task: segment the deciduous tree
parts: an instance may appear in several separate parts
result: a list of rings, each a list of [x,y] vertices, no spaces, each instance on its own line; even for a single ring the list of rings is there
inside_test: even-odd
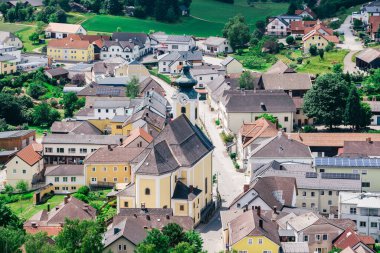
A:
[[[223,32],[223,37],[227,38],[231,46],[234,50],[236,49],[244,46],[249,42],[250,38],[250,33],[248,25],[246,23],[245,19],[242,15],[238,15],[234,17],[229,19],[229,20],[226,24],[222,32]]]

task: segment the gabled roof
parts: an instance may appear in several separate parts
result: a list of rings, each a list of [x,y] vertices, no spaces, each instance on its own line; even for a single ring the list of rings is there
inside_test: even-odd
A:
[[[380,59],[380,50],[376,48],[367,48],[360,52],[356,57],[357,58],[365,62],[370,63],[376,60],[376,59]]]
[[[264,73],[262,76],[262,81],[264,86],[266,90],[278,90],[276,89],[283,90],[309,90],[312,86],[310,75],[306,73],[288,73],[278,74]]]
[[[45,176],[83,176],[84,174],[84,166],[82,165],[75,165],[67,164],[64,164],[60,165],[47,167],[45,172]]]
[[[16,130],[12,131],[6,131],[0,132],[0,139],[15,138],[17,138],[22,137],[31,133],[35,132],[35,130]]]
[[[56,68],[50,69],[49,69],[45,71],[45,72],[49,74],[53,77],[63,75],[65,75],[69,73],[68,70],[65,69],[61,67]]]
[[[177,181],[175,187],[172,197],[172,199],[178,199],[191,201],[195,199],[202,191],[201,189],[195,188],[191,186],[190,187],[186,185],[180,181]]]
[[[88,96],[109,97],[126,97],[125,90],[125,86],[121,86],[101,85],[95,84],[93,83],[81,90],[77,93],[77,96]]]
[[[380,141],[380,134],[374,133],[354,133],[350,132],[344,133],[333,133],[322,132],[318,133],[287,133],[287,135],[290,135],[291,139],[293,139],[303,143],[311,147],[343,147],[345,141],[366,141],[369,137],[373,141]]]
[[[375,240],[370,236],[360,235],[351,228],[347,228],[339,237],[335,239],[333,243],[334,247],[342,249],[344,249],[348,247],[353,248],[360,243],[362,243],[365,245],[373,245],[375,244]]]
[[[120,32],[114,32],[112,35],[112,40],[117,41],[115,40],[122,41],[127,41],[131,40],[133,41],[137,41],[142,44],[144,44],[149,37],[147,34],[143,33],[138,33]]]
[[[226,57],[220,64],[223,66],[226,66],[234,60],[238,61],[236,59],[230,56]]]
[[[184,35],[168,35],[166,40],[167,42],[176,43],[187,42],[187,43],[191,41],[193,38],[192,36]]]
[[[211,36],[207,38],[204,42],[205,45],[218,46],[222,44],[226,41],[226,38],[221,37],[217,37]]]
[[[56,23],[49,23],[45,30],[46,31],[51,32],[55,32],[72,33],[76,33],[80,28],[84,29],[83,28],[81,25],[75,24],[57,23]]]
[[[380,141],[372,142],[374,141],[344,141],[344,150],[343,154],[346,155],[350,155],[369,156],[369,157],[374,156],[380,156]]]
[[[38,152],[37,150],[41,150],[41,144],[35,143],[31,143],[33,144],[30,144],[18,152],[16,155],[18,157],[28,164],[30,166],[32,166],[42,159],[42,157]]]
[[[52,133],[56,133],[67,134],[69,133],[74,134],[79,134],[96,135],[100,135],[102,134],[100,130],[87,121],[55,121],[52,125],[50,129]]]
[[[162,95],[166,94],[165,93],[165,91],[160,84],[150,77],[147,78],[139,84],[139,94],[141,95],[145,95],[146,92],[151,91],[155,91]]]
[[[69,38],[65,38],[61,39],[53,39],[48,42],[48,47],[56,48],[75,49],[88,49],[91,44],[89,41],[85,40],[73,40]]]
[[[261,118],[251,123],[243,123],[243,124],[239,131],[242,136],[243,147],[246,147],[256,139],[259,138],[270,138],[275,136],[278,134],[278,130],[275,124],[264,118]]]
[[[179,61],[202,61],[203,57],[202,52],[198,51],[175,51],[168,53],[160,58],[159,57],[159,61],[170,61],[174,62]]]
[[[131,147],[121,147],[109,148],[103,147],[105,148],[100,148],[93,153],[87,156],[85,160],[85,164],[102,163],[129,163],[139,155],[143,150],[143,148]]]
[[[266,74],[280,74],[289,73],[293,73],[297,72],[295,70],[291,68],[282,61],[280,60],[279,60],[267,70]]]
[[[143,138],[145,141],[149,143],[152,142],[153,138],[152,136],[143,129],[141,128],[137,128],[133,130],[132,130],[127,138],[123,143],[123,147],[128,147],[129,144],[139,137]]]
[[[150,144],[134,161],[139,164],[136,169],[136,174],[144,174],[161,175],[175,170],[180,167],[191,167],[206,155],[212,151],[214,147],[210,141],[197,126],[192,125],[192,124],[184,114],[182,114],[167,125],[163,129]]]

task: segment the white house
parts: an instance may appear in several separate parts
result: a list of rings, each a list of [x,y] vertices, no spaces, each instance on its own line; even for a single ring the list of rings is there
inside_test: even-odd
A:
[[[290,27],[290,23],[293,21],[301,21],[302,17],[301,16],[289,15],[285,15],[283,16],[278,16],[270,18],[266,27],[266,33],[267,35],[280,36],[285,36],[289,34],[288,28]]]
[[[222,53],[229,53],[233,52],[233,51],[227,39],[225,38],[220,37],[216,37],[210,36],[212,37],[208,37],[203,43],[202,46],[202,50],[207,53],[213,54]]]
[[[160,54],[160,53],[164,53],[176,51],[189,51],[196,47],[196,42],[192,36],[182,35],[168,35],[164,33],[155,33],[151,35],[152,40],[152,44],[155,50]]]
[[[212,65],[204,64],[205,65],[197,66],[193,66],[190,70],[190,72],[194,79],[196,79],[198,83],[197,82],[198,87],[204,87],[210,82],[215,81],[218,76],[223,75],[224,77],[225,73],[224,68],[219,67],[221,66],[216,65]]]
[[[180,74],[184,65],[188,64],[192,66],[201,66],[203,61],[203,57],[202,52],[198,51],[174,51],[176,52],[172,52],[164,54],[158,57],[158,72],[160,73],[173,74]]]
[[[132,115],[133,109],[133,107],[131,107],[131,100],[124,98],[125,99],[117,100],[95,100],[93,105],[94,111],[94,118],[97,119],[111,119],[115,117],[116,116],[128,116]]]
[[[131,41],[105,41],[102,48],[101,47],[100,59],[103,60],[109,59],[117,57],[121,57],[128,61],[128,62],[132,62],[140,57],[140,50],[141,44],[140,46],[136,44]]]
[[[369,22],[369,18],[372,16],[380,16],[380,1],[374,1],[362,5],[359,12],[353,12],[352,14],[351,21],[353,24],[354,19],[358,19],[362,21],[363,23],[367,25]]]
[[[353,220],[357,225],[358,233],[371,236],[376,240],[380,240],[380,193],[366,193],[340,192],[339,196],[338,213],[339,218],[344,218]]]
[[[221,63],[222,67],[224,67],[225,71],[227,75],[234,74],[241,74],[243,71],[243,66],[239,61],[232,57],[228,56],[228,57],[224,59]]]
[[[45,174],[46,184],[52,184],[54,188],[54,193],[69,193],[76,192],[80,187],[85,185],[84,169],[84,165],[80,165],[60,164],[62,165],[51,166],[46,168]]]
[[[81,25],[75,24],[55,23],[49,23],[49,24],[45,29],[45,36],[48,38],[54,38],[58,39],[67,37],[70,34],[82,34],[86,36],[87,32]]]
[[[144,33],[134,33],[120,32],[116,32],[112,34],[112,40],[115,41],[128,41],[132,42],[137,45],[139,45],[139,49],[140,57],[152,52],[152,40],[148,34]]]
[[[15,47],[15,48],[20,49],[23,47],[23,44],[21,40],[16,36],[13,33],[5,31],[0,31],[0,45]]]

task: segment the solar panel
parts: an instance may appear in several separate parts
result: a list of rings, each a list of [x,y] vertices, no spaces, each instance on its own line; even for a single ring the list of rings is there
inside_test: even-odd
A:
[[[319,158],[315,158],[315,166],[322,166],[341,167],[380,167],[380,159],[376,158],[348,158],[328,157],[317,157]]]
[[[96,94],[99,95],[103,95],[116,96],[120,94],[120,90],[116,89],[106,88],[99,88],[96,90]]]
[[[306,172],[306,178],[317,178],[317,173],[315,172]]]
[[[321,178],[326,179],[343,179],[356,180],[360,180],[360,176],[359,174],[347,173],[321,173]]]

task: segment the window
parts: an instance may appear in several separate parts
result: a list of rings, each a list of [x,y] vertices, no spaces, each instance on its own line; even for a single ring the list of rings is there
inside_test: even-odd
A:
[[[304,190],[302,195],[304,196],[307,196],[307,194]]]
[[[323,234],[322,239],[323,240],[325,241],[328,240],[328,235],[327,234]]]
[[[249,238],[248,240],[248,244],[251,245],[253,244],[253,239]]]
[[[69,148],[68,151],[68,153],[72,153],[71,154],[76,152],[76,149],[74,148]]]
[[[371,222],[371,225],[370,223],[371,228],[377,228],[378,226],[377,222]]]
[[[309,238],[306,234],[304,237],[304,242],[308,242],[309,240]]]
[[[300,114],[300,110],[298,108],[296,111],[296,114]]]
[[[76,190],[76,186],[72,186],[71,189],[72,190]]]
[[[58,148],[56,149],[57,153],[64,153],[64,148]]]
[[[117,178],[116,177],[112,179],[114,180],[112,181],[117,182]]]
[[[263,253],[271,253],[273,251],[268,250],[264,250]]]
[[[322,212],[325,213],[328,211],[325,209],[323,209]]]
[[[182,114],[186,113],[186,107],[181,107],[181,113],[184,113]]]
[[[59,177],[55,177],[54,180],[55,182],[59,182]]]
[[[172,45],[172,49],[178,49],[178,45]]]
[[[328,205],[332,205],[332,200],[328,200]]]
[[[116,129],[122,129],[122,125],[118,125],[117,124]]]
[[[107,168],[105,167],[103,167],[103,171],[106,172],[107,170]]]
[[[330,196],[332,196],[332,191],[329,191],[328,194]]]
[[[150,195],[150,190],[151,189],[147,188],[145,190],[145,195]]]
[[[26,174],[26,170],[22,170],[22,173],[25,174]]]
[[[350,210],[350,214],[356,214],[356,212],[357,212],[355,207],[351,207]]]
[[[85,148],[80,148],[80,153],[84,154],[87,153],[87,149]]]
[[[68,177],[63,177],[63,182],[67,182],[68,181]]]
[[[93,172],[96,172],[96,168],[94,166],[92,169]]]
[[[322,157],[322,152],[318,152],[318,157]],[[320,169],[320,173],[324,173],[325,171],[325,169]]]
[[[324,195],[324,192],[323,189],[320,193],[320,195]]]
[[[76,177],[71,177],[71,182],[76,182]]]
[[[351,171],[353,172],[351,173],[358,174],[359,172],[359,170],[355,169]]]
[[[205,179],[205,191],[206,195],[208,191],[208,182],[206,177]]]
[[[117,171],[117,167],[114,167],[113,170],[114,171],[116,172]]]
[[[306,208],[306,203],[302,203],[302,207],[305,208]]]
[[[180,205],[180,211],[184,211],[184,205]]]
[[[311,196],[314,197],[315,196],[315,192],[311,192]]]
[[[366,227],[366,222],[362,221],[361,220],[359,224],[361,224],[358,226],[362,227]]]
[[[45,152],[48,153],[52,153],[53,151],[53,149],[51,148],[45,148]]]
[[[322,235],[319,234],[315,235],[315,237],[316,241],[320,241],[321,240],[321,236]]]
[[[368,174],[367,173],[367,170],[363,170],[360,172],[364,175]]]
[[[16,169],[13,169],[13,172],[14,174],[17,173]]]
[[[55,190],[59,190],[59,187],[55,187]]]
[[[311,208],[315,208],[315,203],[311,203]]]
[[[288,117],[284,117],[284,121],[287,122],[288,122],[289,118]]]
[[[97,182],[97,178],[91,178],[91,182]]]
[[[259,239],[258,242],[258,244],[263,244],[263,239]]]
[[[370,182],[362,182],[362,187],[370,187]]]
[[[238,253],[248,253],[248,251],[246,250],[239,250]]]
[[[124,167],[124,171],[128,171],[128,167]]]
[[[127,183],[128,183],[128,178],[126,178],[128,177],[124,178],[124,182]]]

